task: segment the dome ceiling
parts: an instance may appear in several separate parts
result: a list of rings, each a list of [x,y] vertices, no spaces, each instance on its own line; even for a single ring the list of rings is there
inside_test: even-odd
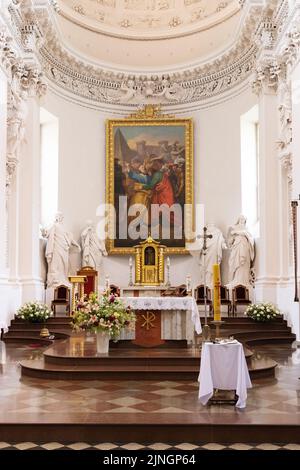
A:
[[[85,60],[111,70],[156,72],[160,70],[173,70],[192,67],[200,63],[211,60],[231,47],[236,40],[244,12],[243,3],[237,0],[222,1],[218,0],[58,0],[56,11],[56,26],[60,32],[61,39],[70,52]]]
[[[238,12],[241,8],[239,0],[229,0],[225,1],[217,0],[58,0],[61,15],[82,26],[108,35],[125,38],[142,39],[161,39],[169,37],[176,37],[190,34],[213,27],[228,19]]]

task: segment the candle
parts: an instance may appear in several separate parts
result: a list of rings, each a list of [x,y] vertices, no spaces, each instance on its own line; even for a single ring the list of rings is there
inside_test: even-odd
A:
[[[220,289],[221,285],[220,266],[219,264],[215,264],[214,266],[213,264],[213,275],[214,295],[214,321],[221,321],[221,293]]]
[[[190,292],[191,290],[191,277],[189,274],[186,279],[186,284],[187,292]]]
[[[110,282],[109,277],[110,276],[106,275],[105,280],[105,289],[108,290],[109,290],[110,286]]]
[[[131,256],[129,259],[129,267],[132,268],[133,266],[133,259]]]
[[[167,267],[169,268],[171,264],[170,259],[170,257],[167,257]]]

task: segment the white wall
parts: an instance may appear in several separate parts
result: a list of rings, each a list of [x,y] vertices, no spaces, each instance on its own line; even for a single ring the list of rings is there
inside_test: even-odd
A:
[[[58,209],[62,211],[65,217],[65,224],[77,240],[87,218],[97,221],[96,214],[97,206],[105,201],[105,120],[123,116],[110,113],[106,113],[71,102],[49,90],[42,106],[59,118],[59,186]],[[256,104],[256,99],[249,89],[221,104],[205,109],[194,110],[180,115],[180,117],[193,117],[195,126],[195,159],[195,203],[205,203],[206,221],[214,221],[226,234],[228,226],[235,222],[241,211],[240,123],[240,116]],[[194,285],[198,282],[198,266],[191,256],[179,257],[172,257],[171,282],[175,284],[184,283],[187,274],[192,274]],[[127,285],[128,280],[128,258],[112,256],[103,262],[102,281],[107,273],[115,284]],[[71,269],[74,273],[79,263],[78,255],[72,255],[71,260]],[[226,280],[226,271],[222,280]]]

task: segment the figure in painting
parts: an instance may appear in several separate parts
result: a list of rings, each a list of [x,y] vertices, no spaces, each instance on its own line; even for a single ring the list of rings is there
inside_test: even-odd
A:
[[[229,228],[228,241],[229,248],[231,249],[229,261],[229,288],[233,288],[238,285],[249,286],[251,285],[251,269],[255,256],[255,247],[254,240],[246,225],[247,220],[242,214],[235,225]]]
[[[79,245],[73,238],[72,234],[67,231],[64,227],[63,222],[64,219],[62,213],[56,213],[55,221],[49,230],[44,230],[42,234],[47,240],[46,250],[45,254],[48,265],[47,287],[54,287],[61,284],[66,284],[68,275],[69,265],[69,256],[72,246],[76,248],[80,252],[81,250]]]
[[[154,238],[163,240],[171,246],[185,247],[183,214],[186,201],[185,158],[185,127],[170,128],[166,126],[157,126],[125,127],[121,126],[115,129],[114,138],[114,158],[118,160],[118,164],[115,163],[114,185],[115,191],[115,207],[117,211],[117,228],[119,220],[127,221],[129,238],[124,239],[123,234],[117,229],[116,247],[123,246],[134,247],[139,235],[141,239],[147,237],[154,227]],[[128,215],[118,210],[119,206],[116,199],[126,195]],[[168,219],[168,228],[171,234],[170,236],[160,237]],[[181,235],[174,234],[178,226]]]
[[[107,254],[104,241],[99,239],[93,225],[92,221],[86,221],[86,226],[81,235],[82,259],[82,267],[88,266],[93,268],[97,271],[101,264],[103,256],[107,256]]]

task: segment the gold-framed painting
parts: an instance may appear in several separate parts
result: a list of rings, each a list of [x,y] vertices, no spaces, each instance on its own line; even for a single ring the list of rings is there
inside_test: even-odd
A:
[[[166,254],[187,254],[186,246],[192,232],[194,207],[193,192],[193,120],[161,114],[160,107],[148,105],[144,108],[126,119],[109,119],[106,123],[106,199],[108,220],[106,244],[108,253],[117,255],[134,254],[134,247],[150,236],[167,247]]]

